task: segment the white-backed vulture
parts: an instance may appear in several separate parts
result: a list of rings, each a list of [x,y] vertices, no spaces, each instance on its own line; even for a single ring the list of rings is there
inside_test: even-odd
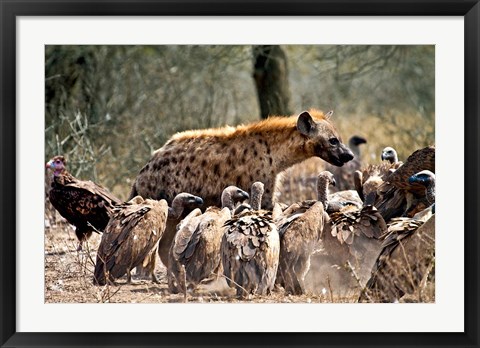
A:
[[[187,193],[181,193],[175,197],[170,208],[165,200],[144,200],[139,196],[135,197],[130,201],[116,207],[112,216],[104,231],[100,245],[98,249],[94,275],[94,284],[103,285],[108,281],[112,282],[127,273],[127,283],[131,282],[131,270],[140,265],[149,262],[151,255],[155,253],[158,242],[164,233],[167,219],[169,212],[175,213],[174,207],[184,205],[188,202],[199,202],[200,198]],[[151,275],[154,282],[158,282],[153,271]]]
[[[222,209],[215,207],[208,207],[206,211],[202,214],[199,208],[194,210],[185,218],[180,223],[177,227],[177,232],[169,253],[169,264],[167,272],[168,280],[168,284],[170,292],[175,293],[187,291],[185,281],[191,285],[195,286],[205,279],[212,277],[218,270],[220,263],[220,249],[221,241],[225,228],[224,223],[232,217],[232,212],[235,207],[235,204],[249,198],[248,193],[235,186],[229,186],[222,192]]]
[[[222,238],[221,250],[223,270],[228,285],[236,290],[237,296],[244,297],[250,294],[265,295],[273,289],[278,266],[280,245],[279,234],[273,221],[271,212],[259,209],[264,188],[262,183],[256,181],[252,186],[250,204],[253,210],[246,210],[242,213],[225,222],[226,231]]]
[[[200,198],[196,200],[172,202],[172,209],[169,210],[165,231],[156,248],[155,253],[151,254],[149,261],[137,267],[136,271],[136,275],[143,278],[151,277],[155,270],[156,264],[156,257],[157,251],[161,261],[166,268],[168,268],[168,257],[170,248],[176,233],[176,227],[180,222],[184,218],[193,210],[203,205],[203,200]]]
[[[394,166],[392,166],[392,171],[396,170],[397,169],[404,163],[398,160],[398,155],[395,149],[391,147],[386,147],[382,150],[381,155],[381,160],[383,161],[387,161]]]
[[[104,188],[91,181],[83,181],[76,178],[69,173],[66,168],[67,162],[63,156],[54,156],[46,165],[46,167],[53,170],[53,178],[49,195],[49,200],[56,210],[71,224],[75,226],[75,232],[79,242],[78,250],[82,250],[82,244],[91,236],[92,232],[103,231],[108,223],[113,211],[114,205],[122,203],[121,201]]]
[[[324,226],[324,220],[329,216],[325,214],[324,205],[327,200],[327,184],[335,182],[331,173],[327,172],[322,172],[319,176],[317,188],[318,201],[305,201],[296,203],[292,205],[284,211],[280,218],[275,221],[279,231],[280,239],[280,256],[278,269],[276,283],[283,287],[287,293],[298,295],[305,294],[305,277],[309,270],[311,256],[316,250],[320,248],[319,244]],[[325,176],[324,180],[319,178]]]
[[[322,236],[322,250],[312,257],[311,273],[313,277],[314,286],[328,288],[331,284],[333,290],[339,293],[357,289],[365,284],[369,277],[371,269],[377,257],[381,247],[381,235],[385,232],[387,227],[382,217],[374,206],[367,205],[360,209],[353,206],[345,207],[339,211],[331,213],[325,220]],[[328,181],[328,175],[319,176],[319,181]],[[330,204],[319,194],[321,200],[327,208]],[[326,185],[319,183],[319,187]],[[351,269],[346,269],[346,264]],[[353,273],[357,279],[352,277]]]

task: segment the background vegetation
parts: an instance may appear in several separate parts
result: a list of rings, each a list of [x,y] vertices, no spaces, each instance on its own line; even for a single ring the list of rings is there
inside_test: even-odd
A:
[[[132,181],[155,149],[159,148],[175,132],[188,129],[240,124],[260,119],[260,111],[254,78],[254,49],[250,46],[47,46],[45,53],[45,161],[57,154],[63,154],[69,159],[69,168],[73,175],[98,182],[123,199],[127,198]],[[434,115],[435,75],[434,46],[292,46],[281,46],[284,53],[290,96],[288,108],[295,114],[313,107],[326,111],[334,109],[334,121],[345,142],[355,133],[369,139],[362,154],[363,161],[374,162],[379,161],[379,153],[384,146],[394,146],[403,160],[416,149],[434,143]]]

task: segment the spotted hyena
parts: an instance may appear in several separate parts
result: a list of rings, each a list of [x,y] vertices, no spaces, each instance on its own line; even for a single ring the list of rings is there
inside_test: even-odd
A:
[[[230,184],[247,191],[256,180],[264,183],[265,190],[262,202],[262,208],[271,208],[276,175],[293,165],[311,157],[317,156],[336,166],[341,166],[354,158],[353,154],[343,143],[331,120],[332,111],[326,114],[316,110],[303,111],[299,116],[283,117],[273,117],[254,123],[232,127],[228,126],[212,129],[186,131],[173,135],[164,146],[154,152],[153,156],[141,170],[134,182],[131,193],[131,197],[139,195],[145,198],[165,199],[170,203],[177,193],[188,192],[203,198],[205,207],[213,205],[220,206],[221,192]]]

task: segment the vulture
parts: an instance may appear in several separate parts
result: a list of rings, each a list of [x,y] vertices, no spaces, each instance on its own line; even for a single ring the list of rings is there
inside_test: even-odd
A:
[[[172,207],[168,207],[166,200],[157,201],[136,196],[131,200],[115,208],[112,216],[102,236],[102,240],[98,249],[94,274],[94,285],[105,285],[107,281],[111,282],[127,273],[127,283],[131,283],[131,270],[139,265],[144,264],[151,259],[151,255],[156,252],[156,247],[165,230],[168,214],[174,211],[174,208],[189,202],[201,200],[200,198],[187,193],[181,193],[175,197],[172,203]],[[152,281],[159,282],[152,271]]]
[[[354,171],[361,169],[361,163],[360,158],[361,154],[360,149],[360,145],[367,143],[367,139],[357,135],[353,135],[349,140],[349,147],[352,151],[354,155],[354,159],[346,163],[342,167],[338,167],[330,165],[326,165],[326,171],[330,171],[336,179],[336,190],[340,191],[354,189]]]
[[[75,226],[75,232],[79,242],[78,250],[82,250],[82,244],[91,236],[93,232],[103,231],[106,227],[113,212],[114,206],[121,203],[121,201],[104,188],[91,181],[83,181],[76,178],[69,173],[66,168],[67,160],[62,156],[56,156],[46,163],[46,167],[53,170],[53,178],[48,196],[51,203],[56,210],[71,224]]]
[[[385,220],[388,221],[392,218],[402,216],[412,217],[417,213],[431,205],[427,202],[425,187],[417,182],[408,180],[410,176],[423,170],[427,170],[433,173],[435,172],[435,146],[429,146],[424,148],[417,150],[410,155],[402,166],[387,176],[384,183],[379,186],[376,193],[375,205],[381,213]]]
[[[357,170],[354,175],[355,188],[360,198],[365,205],[373,205],[379,195],[381,195],[380,187],[387,187],[382,190],[391,187],[386,185],[382,186],[385,182],[387,177],[394,171],[394,166],[387,162],[378,165],[376,164],[371,164],[361,171]]]
[[[312,257],[312,272],[317,286],[327,287],[327,278],[331,278],[335,290],[357,288],[366,284],[371,270],[381,248],[381,236],[386,232],[387,226],[383,218],[373,205],[365,205],[360,208],[353,205],[348,205],[328,214],[324,219],[324,224],[321,241],[322,249]],[[318,187],[325,187],[333,181],[332,174],[327,171],[318,176]],[[319,199],[328,213],[330,204],[327,195],[323,195],[319,191]],[[347,265],[351,268],[345,272],[335,271],[334,267],[343,267]]]
[[[325,218],[328,219],[325,213],[324,205],[326,201],[328,187],[328,183],[335,183],[332,173],[327,172],[321,172],[317,183],[318,201],[306,201],[295,203],[286,209],[279,218],[275,220],[280,236],[280,255],[276,283],[284,288],[286,292],[296,295],[301,295],[305,293],[305,277],[309,270],[311,255],[318,249],[321,236],[323,231]]]
[[[393,169],[398,169],[403,163],[398,160],[398,155],[395,149],[391,147],[386,147],[382,150],[381,155],[381,159],[382,161],[386,161],[391,164],[396,168]]]
[[[165,231],[156,248],[154,253],[150,254],[150,259],[137,267],[136,270],[136,275],[145,278],[153,277],[156,265],[156,258],[157,250],[161,261],[166,268],[168,268],[168,254],[176,232],[176,227],[180,222],[184,218],[193,210],[203,205],[203,200],[199,197],[191,195],[192,197],[196,197],[196,199],[187,199],[172,201],[172,205],[168,212],[168,214]]]
[[[359,298],[360,302],[369,301],[392,302],[397,301],[406,294],[412,294],[419,289],[418,299],[421,300],[421,293],[426,283],[427,278],[433,269],[434,265],[435,251],[435,175],[430,171],[424,170],[409,177],[408,181],[412,184],[416,183],[424,187],[426,199],[431,205],[426,209],[416,214],[412,218],[404,217],[393,218],[388,224],[388,230],[384,238],[382,249],[372,270],[371,277],[367,283],[366,288]]]
[[[220,265],[220,249],[221,241],[224,231],[224,223],[232,217],[232,212],[235,207],[235,204],[249,198],[248,193],[235,186],[228,186],[223,192],[221,197],[222,209],[212,206],[207,208],[203,215],[200,209],[197,208],[184,218],[177,227],[177,231],[169,253],[169,264],[167,273],[168,277],[168,285],[171,293],[186,292],[186,286],[185,281],[195,286],[204,280],[210,278],[213,274],[217,272]]]
[[[263,182],[256,182],[252,185],[250,203],[252,209],[244,211],[240,214],[225,222],[225,232],[222,238],[221,247],[221,255],[224,275],[229,286],[236,289],[237,296],[244,297],[250,294],[265,295],[273,290],[279,261],[280,241],[278,232],[271,212],[259,209],[264,188]]]

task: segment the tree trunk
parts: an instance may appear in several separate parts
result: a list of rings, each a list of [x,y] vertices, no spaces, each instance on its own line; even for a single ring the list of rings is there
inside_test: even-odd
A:
[[[287,59],[285,54],[279,45],[263,45],[261,46],[253,46],[254,66],[253,78],[254,78],[257,90],[262,118],[266,118],[271,115],[291,115],[289,104],[290,100],[290,93],[288,79],[288,74]]]

